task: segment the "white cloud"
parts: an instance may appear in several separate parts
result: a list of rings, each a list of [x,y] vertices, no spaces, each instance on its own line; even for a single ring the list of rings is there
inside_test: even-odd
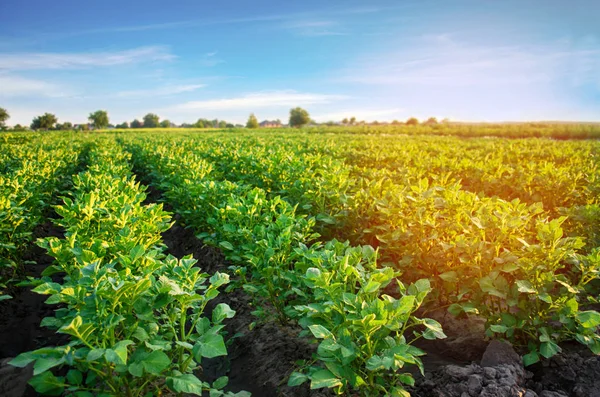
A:
[[[147,47],[140,47],[128,50],[120,51],[87,52],[75,53],[0,53],[0,70],[31,70],[54,69],[76,69],[94,67],[103,67],[145,62],[160,61],[168,61],[176,58],[165,47],[155,46],[149,46]]]
[[[173,85],[160,87],[149,89],[134,90],[122,91],[116,93],[115,96],[121,98],[146,97],[152,97],[173,95],[187,92],[191,92],[197,90],[206,86],[205,84],[188,84],[186,85]]]
[[[306,105],[325,104],[339,100],[346,99],[346,96],[309,93],[301,93],[291,90],[283,91],[266,91],[251,93],[238,97],[221,99],[198,101],[192,101],[169,107],[165,111],[188,111],[193,112],[199,110],[250,110],[260,108],[273,107],[308,106]]]
[[[281,27],[288,30],[297,35],[309,37],[332,36],[341,36],[347,34],[340,27],[338,22],[329,20],[298,20],[282,24]]]
[[[40,80],[30,79],[14,75],[2,74],[0,77],[0,98],[12,98],[33,96],[42,97],[63,97],[67,94],[62,86]]]

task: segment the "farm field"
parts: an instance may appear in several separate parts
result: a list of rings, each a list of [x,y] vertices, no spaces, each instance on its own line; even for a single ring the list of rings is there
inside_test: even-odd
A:
[[[243,132],[239,130],[164,130],[99,133],[16,133],[0,135],[0,254],[1,374],[0,393],[89,396],[207,395],[214,396],[508,396],[591,396],[598,391],[600,344],[600,141],[591,139],[596,127],[456,127],[451,133],[386,126]]]

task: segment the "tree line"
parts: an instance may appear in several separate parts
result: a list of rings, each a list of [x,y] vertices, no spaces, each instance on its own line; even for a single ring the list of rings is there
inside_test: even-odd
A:
[[[77,129],[81,130],[114,128],[118,129],[155,128],[171,128],[175,127],[186,128],[241,128],[245,125],[229,123],[223,120],[199,118],[194,124],[184,123],[178,126],[166,119],[161,121],[159,116],[153,113],[146,114],[141,120],[135,119],[130,122],[125,122],[115,125],[110,124],[107,110],[98,110],[89,114],[88,118],[89,124],[74,125],[69,122],[59,123],[57,118],[54,114],[48,113],[35,117],[29,127],[33,130],[68,130]],[[310,124],[319,124],[310,118],[308,111],[299,107],[289,109],[289,127],[300,127]],[[411,117],[405,123],[395,120],[390,123],[394,125],[435,125],[439,122],[432,116],[421,124],[417,118]],[[357,121],[355,117],[341,119],[341,124],[346,126],[357,125],[378,125],[383,124],[376,121],[368,123],[364,121]],[[252,112],[247,121],[245,127],[251,129],[260,127],[258,120]],[[11,117],[6,109],[0,107],[0,128],[5,128],[5,122]],[[17,124],[11,129],[15,131],[27,130],[27,127]],[[279,119],[273,122],[269,122],[269,126],[283,126]],[[330,125],[340,125],[338,122],[331,121],[321,124]],[[441,123],[448,123],[447,119],[443,119]]]

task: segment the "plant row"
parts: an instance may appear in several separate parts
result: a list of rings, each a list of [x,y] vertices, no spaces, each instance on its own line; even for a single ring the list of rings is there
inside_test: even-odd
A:
[[[199,237],[208,243],[220,247],[228,259],[236,265],[231,268],[237,276],[237,284],[257,300],[255,315],[267,319],[272,316],[282,323],[298,322],[305,330],[304,334],[318,344],[316,355],[290,376],[288,385],[295,386],[309,380],[311,389],[330,387],[338,394],[354,392],[364,396],[408,396],[405,386],[414,384],[413,376],[404,369],[415,364],[423,373],[423,366],[420,357],[425,353],[412,345],[419,338],[435,339],[445,337],[439,323],[430,319],[417,317],[415,313],[431,290],[428,280],[419,280],[407,287],[398,280],[399,273],[390,267],[377,266],[377,252],[368,246],[356,247],[334,240],[322,244],[314,241],[319,237],[314,231],[315,219],[297,213],[296,207],[279,197],[270,197],[264,189],[223,180],[216,171],[213,176],[213,165],[190,154],[182,153],[170,145],[139,141],[129,145],[136,169],[151,179],[189,226],[200,232]]]
[[[6,145],[0,156],[0,163],[4,169],[0,176],[0,300],[9,298],[12,285],[24,278],[24,269],[23,256],[33,242],[33,230],[43,222],[51,205],[55,203],[55,192],[64,190],[71,184],[70,177],[76,170],[80,162],[79,155],[82,148],[81,143],[72,143],[62,140],[49,144],[29,143],[14,145]]]
[[[539,203],[525,204],[518,200],[506,201],[496,197],[486,197],[462,189],[460,183],[439,179],[432,182],[427,178],[408,180],[403,184],[375,173],[351,182],[340,162],[314,154],[298,155],[287,147],[276,146],[272,149],[253,149],[254,138],[245,138],[228,145],[186,138],[171,147],[163,146],[158,154],[174,164],[167,172],[182,184],[210,175],[212,180],[236,182],[224,197],[236,196],[256,186],[267,201],[285,202],[289,207],[298,206],[296,212],[311,215],[316,223],[327,226],[315,229],[359,243],[379,247],[383,263],[402,272],[402,281],[413,282],[423,278],[429,279],[434,290],[429,299],[430,306],[445,306],[455,315],[475,314],[486,318],[488,336],[506,338],[528,350],[525,361],[528,365],[556,353],[560,342],[575,339],[600,353],[600,339],[595,332],[600,322],[599,313],[585,309],[598,297],[597,275],[600,270],[598,248],[585,247],[582,238],[564,235],[565,217],[551,218]],[[194,207],[206,194],[198,192],[182,204],[189,218],[206,216]],[[213,228],[228,224],[225,219],[214,218],[209,222]],[[309,241],[315,237],[304,234],[303,238]],[[595,224],[590,231],[597,233],[599,228]],[[205,164],[203,168],[194,168],[194,164]],[[160,146],[160,140],[152,144]]]
[[[158,204],[143,205],[145,188],[135,181],[130,169],[128,156],[110,139],[99,139],[89,151],[89,168],[73,177],[73,194],[55,209],[61,218],[55,222],[66,230],[64,239],[49,237],[38,242],[56,261],[44,271],[33,292],[49,296],[46,304],[58,305],[54,316],[43,319],[42,326],[54,329],[59,333],[68,335],[69,342],[64,346],[47,347],[21,354],[9,363],[22,368],[33,363],[33,377],[29,382],[38,393],[46,395],[103,396],[153,396],[170,392],[200,395],[207,391],[212,396],[249,396],[245,391],[235,394],[221,391],[229,379],[225,377],[217,379],[212,385],[200,380],[202,359],[227,355],[222,322],[235,314],[226,304],[217,304],[210,317],[205,314],[206,304],[219,294],[219,288],[230,281],[226,274],[216,273],[212,276],[201,272],[191,257],[179,259],[164,254],[160,235],[171,226],[169,214]]]

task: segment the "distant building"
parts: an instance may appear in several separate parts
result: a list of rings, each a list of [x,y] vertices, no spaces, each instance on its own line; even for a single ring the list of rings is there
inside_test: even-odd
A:
[[[258,125],[262,128],[278,128],[282,127],[282,126],[281,122],[277,120],[273,121],[272,121],[267,120],[263,121]]]

